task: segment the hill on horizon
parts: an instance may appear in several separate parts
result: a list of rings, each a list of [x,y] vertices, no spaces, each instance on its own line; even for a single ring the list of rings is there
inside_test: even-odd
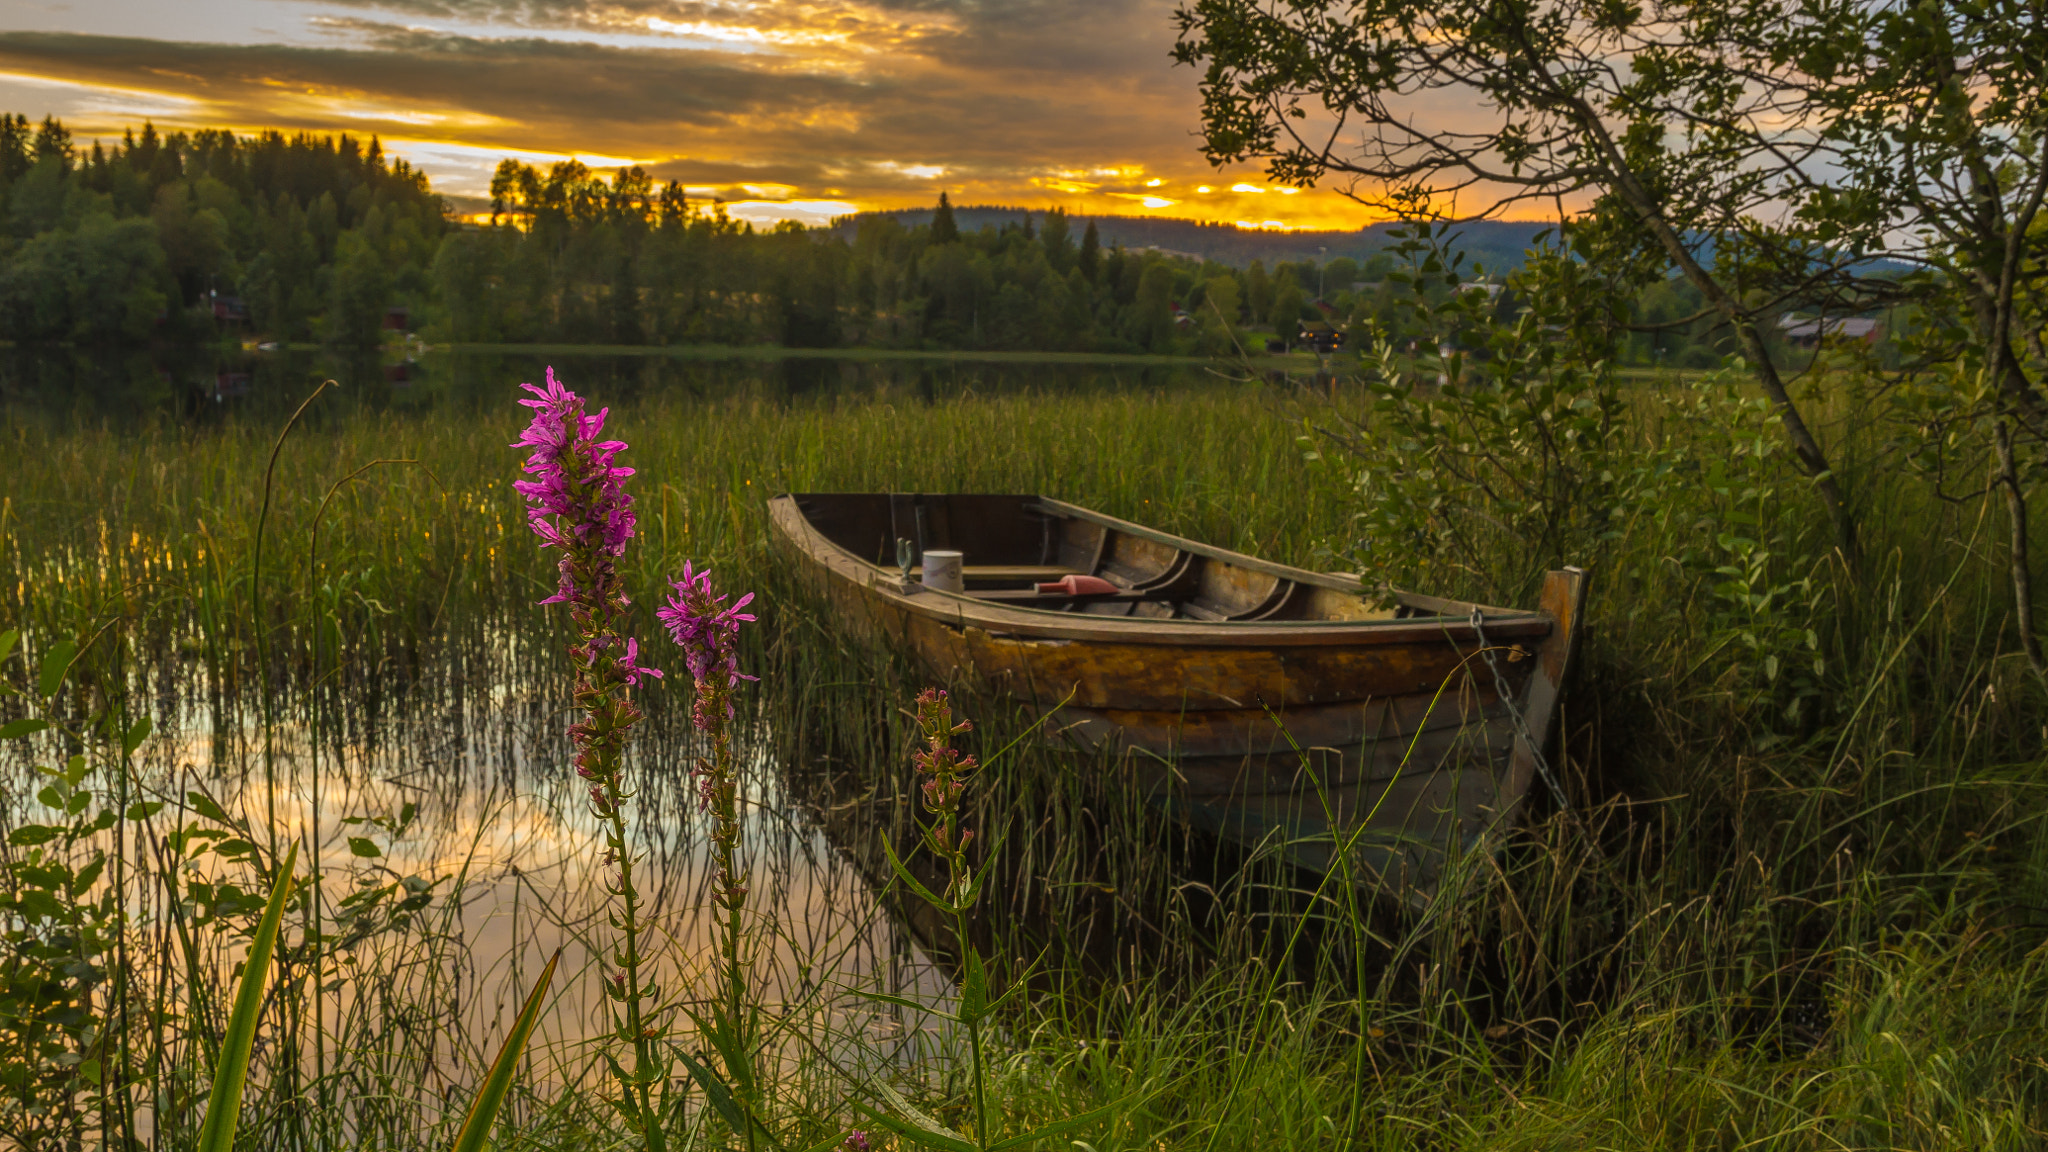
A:
[[[1128,249],[1149,249],[1243,268],[1256,259],[1271,264],[1348,257],[1361,262],[1394,243],[1387,234],[1401,224],[1387,221],[1355,230],[1266,231],[1190,219],[1112,215],[1069,215],[1070,227],[1077,241],[1089,222],[1094,221],[1104,247],[1120,244]],[[1491,271],[1515,268],[1541,231],[1555,226],[1548,222],[1473,220],[1453,226],[1469,259]],[[1045,217],[1046,210],[994,205],[955,206],[955,221],[964,232],[1020,224],[1028,217],[1035,228]],[[929,225],[934,213],[933,207],[864,212],[836,219],[826,230],[851,240],[863,220],[889,218],[907,227]]]

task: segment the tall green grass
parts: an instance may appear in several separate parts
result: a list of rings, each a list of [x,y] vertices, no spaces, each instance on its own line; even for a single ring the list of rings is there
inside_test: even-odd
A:
[[[1883,443],[1846,409],[1830,424],[1866,523],[1869,564],[1853,573],[1829,556],[1815,511],[1781,475],[1782,500],[1717,490],[1712,477],[1626,525],[1599,556],[1581,671],[1565,704],[1561,756],[1571,809],[1543,797],[1505,854],[1478,862],[1421,915],[1318,898],[1272,851],[1214,844],[1161,820],[1119,786],[1114,768],[1024,742],[978,785],[973,822],[1004,842],[1006,876],[974,930],[1005,978],[1031,975],[984,1067],[997,1129],[1016,1133],[1120,1100],[1110,1118],[1066,1135],[1092,1148],[2026,1148],[2048,1139],[2048,1005],[2043,694],[2012,650],[1997,511],[1942,500],[1884,464]],[[282,417],[124,429],[30,417],[0,429],[19,468],[0,492],[0,621],[37,653],[116,621],[120,647],[88,649],[99,693],[145,711],[163,684],[215,702],[217,732],[253,718],[259,644],[279,685],[343,706],[372,692],[402,693],[488,621],[516,620],[542,653],[555,644],[528,606],[554,581],[517,514],[508,406],[398,414],[346,396],[322,397],[279,460],[264,556],[265,621],[249,619],[259,480]],[[628,560],[643,604],[685,557],[717,566],[722,586],[763,591],[759,747],[872,880],[886,878],[871,829],[911,830],[906,703],[923,678],[896,655],[852,645],[767,547],[764,498],[785,490],[1038,491],[1285,562],[1329,566],[1318,547],[1346,535],[1353,505],[1342,475],[1303,461],[1296,439],[1316,404],[1281,387],[1221,382],[1174,390],[925,399],[911,391],[797,401],[649,396],[615,408],[610,428],[632,443],[642,534]],[[390,1097],[337,1130],[309,1122],[321,1086],[259,1057],[244,1146],[408,1146],[452,1139],[462,1111],[418,1090],[424,1067],[451,1084],[480,1084],[492,1046],[481,1036],[438,1048],[412,1038],[449,994],[434,969],[472,963],[429,914],[361,945],[361,964],[407,976],[386,999],[290,1016],[306,985],[282,985],[274,1010],[306,1051],[322,1033]],[[586,1055],[556,1049],[554,1072],[512,1092],[509,1147],[607,1147],[608,1118],[577,1071]],[[139,1071],[162,1116],[178,1114],[176,1054],[202,1042],[225,1000],[194,945],[189,1002],[158,1018]],[[940,1121],[961,1128],[971,1104],[958,1038],[936,1034],[910,1058],[862,1065]],[[1812,629],[1829,670],[1797,721],[1732,638],[1746,626]],[[796,1052],[768,1093],[773,1107],[824,1137],[852,1113],[838,1062]],[[1701,537],[1732,530],[1770,543],[1754,572],[1733,576],[1684,561]],[[1621,431],[1644,448],[1706,433],[1644,402]],[[966,705],[981,752],[1005,746],[1027,721],[996,700]],[[178,937],[175,899],[139,902],[135,944]],[[1758,609],[1726,588],[1736,578],[1791,592]],[[851,1002],[813,996],[797,1007],[822,1019]]]

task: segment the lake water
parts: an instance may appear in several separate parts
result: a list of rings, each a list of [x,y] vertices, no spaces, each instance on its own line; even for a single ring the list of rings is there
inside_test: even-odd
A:
[[[85,410],[118,417],[172,412],[203,419],[207,413],[295,404],[316,381],[330,376],[365,402],[405,411],[446,403],[497,403],[508,381],[537,380],[549,364],[574,377],[580,389],[618,404],[665,392],[705,397],[748,396],[788,403],[879,393],[930,402],[968,394],[1180,387],[1214,381],[1204,365],[1186,362],[1092,361],[1067,358],[978,360],[954,357],[765,356],[603,352],[567,348],[513,352],[431,348],[414,344],[358,353],[294,350],[161,349],[142,351],[0,348],[0,405],[58,413]]]
[[[457,620],[409,667],[370,675],[376,691],[313,689],[301,675],[276,675],[270,724],[255,690],[228,695],[210,686],[192,649],[136,675],[157,725],[128,789],[172,804],[164,819],[176,824],[184,798],[201,792],[278,846],[297,839],[325,877],[319,914],[331,925],[351,895],[393,886],[387,907],[414,893],[421,905],[396,923],[368,916],[319,1000],[321,1017],[340,1043],[390,1024],[393,1003],[424,1014],[430,1036],[414,1045],[428,1060],[487,1061],[547,957],[561,949],[564,967],[536,1044],[563,1075],[590,1074],[594,1039],[610,1028],[595,981],[611,936],[595,865],[601,839],[569,764],[565,727],[573,720],[556,635],[536,612],[516,620]],[[1213,381],[1199,366],[851,358],[707,359],[653,355],[449,352],[341,357],[310,352],[114,352],[0,350],[0,405],[13,412],[118,423],[142,419],[207,423],[232,413],[276,423],[324,376],[339,379],[362,411],[502,406],[508,381],[537,380],[550,363],[611,405],[671,392],[803,404],[859,396],[937,403],[953,397],[1010,392],[1192,387]],[[912,1060],[942,1038],[920,1014],[846,994],[860,988],[940,1005],[951,992],[948,971],[878,895],[873,844],[884,822],[861,813],[899,798],[837,789],[810,765],[782,762],[766,712],[745,718],[740,733],[756,993],[771,1012],[810,1013],[830,1048],[855,1060]],[[708,817],[697,812],[688,770],[700,748],[677,683],[636,732],[629,773],[639,793],[629,809],[665,983],[673,991],[701,986],[710,957]],[[206,912],[188,886],[236,879],[236,870],[203,857],[172,868],[158,844],[158,867],[180,872],[189,895],[172,902],[161,889],[134,897],[147,935],[144,966],[179,957],[179,920]],[[62,759],[57,742],[10,742],[0,749],[0,825],[35,817],[33,764]],[[225,936],[210,955],[224,967],[241,953]],[[854,777],[888,780],[876,765],[851,765]]]

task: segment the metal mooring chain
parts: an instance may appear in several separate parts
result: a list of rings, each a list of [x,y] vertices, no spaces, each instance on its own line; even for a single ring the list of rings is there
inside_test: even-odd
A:
[[[1487,640],[1483,628],[1483,611],[1475,606],[1469,619],[1487,663],[1495,678],[1497,693],[1508,711],[1515,729],[1530,750],[1539,776],[1552,793],[1558,806],[1567,812],[1571,810],[1570,799],[1551,772],[1539,743],[1533,738],[1515,701],[1497,660],[1493,645]]]

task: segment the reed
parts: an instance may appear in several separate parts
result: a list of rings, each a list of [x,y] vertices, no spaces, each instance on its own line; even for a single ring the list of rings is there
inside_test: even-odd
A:
[[[963,747],[1004,767],[978,775],[962,816],[1000,876],[961,929],[999,990],[1024,983],[977,1039],[948,1028],[890,1033],[865,989],[949,1004],[947,932],[863,895],[889,875],[874,829],[907,850],[919,833],[909,701],[924,681],[898,654],[852,646],[773,558],[760,506],[780,490],[1036,490],[1284,561],[1325,567],[1354,507],[1345,478],[1296,443],[1320,403],[1278,387],[1218,380],[1168,388],[925,398],[907,390],[814,399],[648,395],[615,407],[611,428],[634,446],[640,532],[621,575],[641,605],[689,558],[756,592],[762,623],[742,652],[764,686],[734,732],[751,894],[748,998],[766,1021],[750,1108],[789,1146],[827,1146],[885,1092],[983,1145],[1098,1113],[1052,1142],[1114,1148],[2033,1147],[2048,1133],[2043,907],[2048,907],[2041,687],[2014,657],[1997,510],[1946,501],[1887,464],[1883,430],[1847,402],[1826,421],[1869,533],[1865,571],[1829,558],[1822,525],[1767,458],[1734,480],[1705,472],[1601,546],[1582,677],[1566,703],[1561,761],[1573,814],[1541,805],[1504,855],[1478,862],[1419,916],[1334,897],[1263,849],[1217,845],[1157,817],[1103,765],[1046,749],[1001,701],[978,703]],[[283,413],[198,425],[11,413],[0,432],[19,461],[0,493],[0,629],[18,629],[5,717],[62,723],[1,742],[5,900],[0,906],[0,1140],[185,1147],[201,1129],[210,1067],[278,855],[300,843],[307,913],[286,918],[238,1127],[238,1147],[389,1148],[452,1144],[509,1031],[533,1029],[496,1126],[501,1149],[617,1147],[588,1000],[603,945],[593,885],[556,846],[592,842],[575,782],[535,777],[531,762],[564,759],[563,630],[528,610],[556,583],[509,490],[503,402],[398,413],[344,392],[309,408],[277,462],[264,542],[263,621],[250,618],[261,480]],[[680,768],[706,751],[674,689],[653,693],[634,770],[653,769],[638,805],[663,988],[710,1003],[730,977],[707,959],[711,846]],[[275,758],[323,763],[322,813],[261,789],[260,655],[278,695]],[[1636,396],[1620,426],[1627,448],[1723,443],[1685,412]],[[559,1004],[536,1025],[518,1011],[548,952],[522,943],[543,928],[564,944]],[[745,1143],[698,1094],[680,1091],[676,1146]],[[1824,667],[1804,696],[1761,674],[1759,651],[1813,650]],[[1693,562],[1712,533],[1753,541],[1740,564]],[[66,642],[68,677],[41,693],[45,657]],[[826,961],[871,949],[863,984]],[[31,989],[75,1015],[31,1010]]]

